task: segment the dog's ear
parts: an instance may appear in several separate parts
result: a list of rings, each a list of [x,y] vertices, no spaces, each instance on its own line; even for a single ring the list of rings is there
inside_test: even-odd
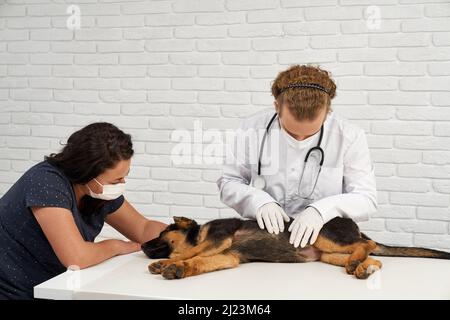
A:
[[[185,229],[186,229],[195,225],[196,225],[196,222],[194,220],[184,217],[173,217],[174,221],[178,227]]]

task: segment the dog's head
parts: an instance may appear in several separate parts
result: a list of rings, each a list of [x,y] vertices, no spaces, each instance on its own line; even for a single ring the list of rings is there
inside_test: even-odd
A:
[[[152,259],[173,258],[196,245],[198,235],[200,227],[195,221],[184,217],[173,217],[174,223],[169,225],[160,233],[159,237],[142,244],[141,248],[148,257]]]

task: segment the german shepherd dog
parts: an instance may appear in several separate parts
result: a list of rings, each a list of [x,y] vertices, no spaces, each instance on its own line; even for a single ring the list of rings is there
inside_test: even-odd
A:
[[[213,220],[203,225],[199,225],[193,220],[183,217],[174,217],[174,223],[170,225],[156,238],[143,244],[142,249],[147,256],[152,259],[166,259],[152,263],[147,267],[152,274],[160,274],[167,279],[178,279],[218,270],[238,267],[239,263],[256,262],[270,262],[293,263],[320,261],[334,265],[345,267],[346,272],[360,279],[366,279],[372,273],[381,268],[381,262],[368,255],[381,256],[416,257],[443,259],[450,259],[450,253],[429,249],[386,246],[375,242],[359,231],[357,224],[353,220],[346,218],[334,218],[323,226],[315,243],[302,248],[295,248],[289,241],[290,233],[285,231],[276,235],[260,229],[256,221],[233,218]]]

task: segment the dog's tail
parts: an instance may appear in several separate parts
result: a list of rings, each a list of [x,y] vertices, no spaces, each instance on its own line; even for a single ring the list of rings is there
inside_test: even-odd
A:
[[[376,249],[372,251],[371,255],[378,256],[406,257],[417,257],[426,258],[443,259],[450,260],[450,253],[442,251],[430,249],[414,247],[403,247],[389,246],[377,243]],[[366,235],[362,234],[364,239],[371,240]]]

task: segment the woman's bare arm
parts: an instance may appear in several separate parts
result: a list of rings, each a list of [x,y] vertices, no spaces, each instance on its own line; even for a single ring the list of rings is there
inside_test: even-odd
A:
[[[136,210],[130,203],[125,200],[122,206],[117,211],[107,216],[106,222],[126,237],[131,240],[142,244],[151,239],[158,237],[161,231],[165,229],[167,225],[157,221],[147,219]]]
[[[107,240],[96,243],[87,242],[82,237],[76,225],[71,212],[65,208],[47,207],[33,207],[32,211],[60,262],[66,267],[75,265],[82,269],[98,264],[108,259],[118,255],[134,252],[140,250],[140,244],[133,242],[129,242],[118,240]]]

